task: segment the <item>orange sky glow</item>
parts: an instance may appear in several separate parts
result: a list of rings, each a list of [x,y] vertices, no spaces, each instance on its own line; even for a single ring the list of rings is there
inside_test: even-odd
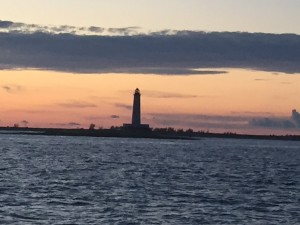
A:
[[[50,71],[30,70],[0,70],[0,126],[11,126],[16,123],[26,125],[30,127],[80,127],[87,128],[90,123],[94,123],[99,127],[119,126],[131,120],[131,108],[134,88],[140,88],[142,95],[142,122],[148,123],[153,127],[163,127],[170,126],[178,128],[186,128],[191,127],[196,130],[207,130],[220,132],[229,131],[235,131],[245,133],[287,133],[300,134],[299,130],[294,129],[282,131],[276,130],[252,128],[244,121],[239,121],[239,126],[226,128],[226,118],[223,125],[218,120],[215,126],[184,123],[184,119],[192,115],[200,115],[214,117],[280,117],[290,117],[292,109],[300,109],[299,101],[300,91],[300,74],[285,74],[239,69],[225,69],[227,73],[215,75],[193,75],[189,76],[126,74],[74,74]],[[171,122],[166,119],[169,114],[173,115]],[[157,116],[166,116],[157,120]]]

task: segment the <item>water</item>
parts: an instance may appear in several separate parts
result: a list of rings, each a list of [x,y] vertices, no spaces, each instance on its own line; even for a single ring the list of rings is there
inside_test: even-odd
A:
[[[300,224],[300,142],[294,142],[246,140],[203,139],[198,141],[129,139],[73,137],[55,137],[0,134],[0,224],[7,224]]]

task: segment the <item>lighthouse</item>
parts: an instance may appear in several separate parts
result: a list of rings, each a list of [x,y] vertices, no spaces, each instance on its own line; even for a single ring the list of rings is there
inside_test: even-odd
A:
[[[132,125],[135,126],[140,126],[141,124],[141,105],[140,98],[141,96],[140,91],[137,87],[134,93],[133,107],[132,118]]]
[[[139,89],[140,88],[136,88],[134,92],[132,116],[132,123],[130,124],[123,124],[123,128],[127,129],[142,130],[150,130],[149,124],[142,124],[141,121],[141,93]]]

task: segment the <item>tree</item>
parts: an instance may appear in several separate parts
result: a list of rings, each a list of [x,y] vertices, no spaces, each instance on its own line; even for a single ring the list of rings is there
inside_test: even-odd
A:
[[[95,130],[96,125],[92,123],[91,123],[89,127],[89,130]]]

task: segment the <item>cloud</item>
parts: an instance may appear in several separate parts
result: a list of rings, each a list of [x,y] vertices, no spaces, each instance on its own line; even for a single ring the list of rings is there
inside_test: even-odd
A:
[[[121,117],[118,115],[106,115],[101,116],[88,116],[84,118],[89,121],[102,120],[114,119],[118,119]]]
[[[290,118],[284,118],[272,116],[272,113],[268,113],[266,112],[262,113],[246,112],[238,114],[239,113],[235,112],[230,115],[215,115],[193,114],[164,114],[156,113],[146,114],[146,119],[150,122],[163,125],[163,126],[188,127],[195,129],[233,129],[231,130],[238,129],[260,128],[277,129],[300,129],[300,114],[294,109]],[[262,115],[269,115],[269,117],[262,117]]]
[[[7,28],[11,27],[14,23],[10,21],[0,21],[0,28]]]
[[[23,90],[23,87],[18,85],[5,85],[1,87],[3,88],[2,89],[9,93],[15,93],[19,92]]]
[[[175,66],[171,68],[163,67],[164,68],[155,67],[136,67],[128,68],[124,67],[120,68],[113,68],[109,70],[103,70],[98,73],[118,73],[120,74],[125,73],[142,74],[146,74],[173,75],[214,75],[223,74],[227,73],[227,71],[221,70],[214,70],[200,69],[184,68],[180,68]]]
[[[126,27],[122,28],[108,28],[108,32],[109,32],[113,34],[129,35],[137,34],[137,30],[141,28],[138,27]]]
[[[292,111],[292,117],[291,115],[292,122],[293,120],[299,129],[300,127],[300,115],[295,109],[293,110]]]
[[[258,78],[253,80],[258,81],[269,81],[273,79],[264,79]]]
[[[143,90],[143,96],[154,98],[195,98],[200,97],[197,95],[191,95],[178,93],[166,92],[157,91],[149,90]]]
[[[118,103],[114,104],[115,107],[122,108],[129,110],[132,110],[132,106],[130,105],[125,104],[121,103]]]
[[[71,122],[66,125],[73,126],[80,126],[81,124],[75,122]]]
[[[164,29],[164,30],[152,32],[148,33],[152,36],[158,36],[173,35],[177,35],[177,34],[179,35],[184,34],[182,32],[174,30],[168,29]]]
[[[117,115],[111,115],[111,118],[114,119],[119,119],[121,117]]]
[[[105,29],[100,27],[92,26],[91,25],[88,29],[90,32],[101,33],[105,31]]]
[[[29,123],[30,122],[26,120],[22,120],[21,123],[22,124],[25,126],[27,126]]]
[[[188,127],[198,129],[222,128],[229,129],[235,129],[244,128],[248,125],[249,117],[243,116],[233,116],[227,115],[229,116],[215,115],[193,114],[165,114],[153,113],[151,114],[147,114],[148,119],[151,118],[150,120],[158,124],[165,126]]]
[[[293,110],[290,118],[278,118],[272,117],[258,118],[254,118],[249,121],[249,124],[252,126],[256,127],[275,128],[291,129],[294,128],[300,128],[300,114],[295,110]]]
[[[73,101],[69,101],[71,102],[61,103],[56,104],[62,107],[69,108],[94,108],[98,106],[96,105],[91,103],[85,102]]]
[[[181,31],[167,30],[143,34],[139,33],[137,27],[117,28],[85,27],[63,26],[45,26],[32,24],[16,23],[8,21],[0,21],[0,68],[6,69],[27,68],[32,68],[79,73],[136,73],[170,75],[220,74],[226,72],[217,70],[194,70],[204,68],[248,68],[267,71],[290,73],[300,73],[300,35],[290,34],[276,34],[229,32],[217,32]]]
[[[79,123],[74,122],[70,122],[68,123],[53,123],[49,124],[52,125],[60,127],[77,127],[82,125]]]
[[[270,112],[260,112],[244,111],[233,111],[232,110],[231,115],[243,116],[242,117],[246,116],[248,118],[252,118],[256,117],[254,118],[260,117],[258,118],[265,117],[270,117],[274,116],[274,114]]]
[[[44,25],[32,24],[18,23],[10,21],[1,21],[0,19],[0,31],[8,33],[19,33],[32,34],[38,32],[53,34],[68,33],[76,35],[76,34],[81,35],[79,34],[91,35],[100,34],[105,31],[105,29],[100,27],[93,26],[87,27],[79,27],[66,25],[56,26],[46,25],[45,27]]]
[[[106,120],[107,118],[107,116],[88,116],[84,118],[89,121],[100,120]]]
[[[295,124],[291,121],[289,119],[285,119],[269,118],[255,118],[257,119],[253,119],[249,122],[250,124],[250,125],[258,127],[273,128],[285,128],[283,129],[295,128]]]

